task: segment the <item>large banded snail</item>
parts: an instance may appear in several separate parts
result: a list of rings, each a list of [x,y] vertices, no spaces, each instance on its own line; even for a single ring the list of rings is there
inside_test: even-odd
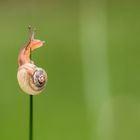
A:
[[[47,74],[44,69],[37,67],[31,59],[30,57],[31,53],[33,50],[42,46],[44,42],[36,39],[34,39],[34,33],[33,29],[32,32],[30,27],[30,35],[28,43],[22,48],[19,54],[18,59],[19,69],[18,67],[17,77],[19,84],[20,88],[26,93],[30,95],[37,95],[42,92],[45,87],[45,86],[47,82]]]

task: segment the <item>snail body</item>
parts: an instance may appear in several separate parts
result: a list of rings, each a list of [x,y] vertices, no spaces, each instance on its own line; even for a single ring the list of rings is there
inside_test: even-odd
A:
[[[30,55],[31,51],[42,46],[43,44],[43,42],[39,40],[34,39],[34,33],[32,33],[30,37],[29,41],[25,47],[23,47],[19,54],[18,60],[19,66],[17,74],[17,77],[20,88],[26,93],[30,95],[37,95],[43,91],[46,85],[47,81],[47,74],[44,69],[41,68],[36,66],[32,60],[30,59]]]

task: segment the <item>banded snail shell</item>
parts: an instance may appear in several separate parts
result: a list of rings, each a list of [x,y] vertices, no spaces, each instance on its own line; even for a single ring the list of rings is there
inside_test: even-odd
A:
[[[47,81],[47,74],[44,69],[40,68],[33,64],[29,63],[25,63],[25,64],[20,66],[18,70],[17,77],[20,87],[24,92],[30,95],[37,95],[43,91],[46,85]]]

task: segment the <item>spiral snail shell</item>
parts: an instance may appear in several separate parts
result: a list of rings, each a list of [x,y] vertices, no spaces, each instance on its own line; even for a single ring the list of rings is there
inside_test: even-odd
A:
[[[34,39],[34,32],[32,31],[30,36],[29,41],[21,50],[18,57],[18,62],[19,66],[17,74],[17,77],[20,88],[26,93],[30,95],[37,95],[43,91],[46,85],[47,81],[47,74],[44,69],[37,67],[34,63],[30,58],[30,55],[31,51],[42,46],[44,42],[36,39]]]

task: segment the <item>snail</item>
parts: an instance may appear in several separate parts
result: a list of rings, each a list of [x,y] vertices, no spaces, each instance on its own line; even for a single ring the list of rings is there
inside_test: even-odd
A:
[[[30,57],[31,57],[31,51],[33,51],[35,49],[40,48],[43,44],[45,42],[40,40],[34,39],[34,31],[31,31],[30,29],[30,35],[28,43],[22,48],[19,54],[18,59],[18,66],[19,64],[17,75],[18,82],[21,89],[26,93],[30,95],[37,95],[43,91],[46,85],[47,81],[47,74],[44,69],[41,68],[36,66],[33,61],[32,61]]]

